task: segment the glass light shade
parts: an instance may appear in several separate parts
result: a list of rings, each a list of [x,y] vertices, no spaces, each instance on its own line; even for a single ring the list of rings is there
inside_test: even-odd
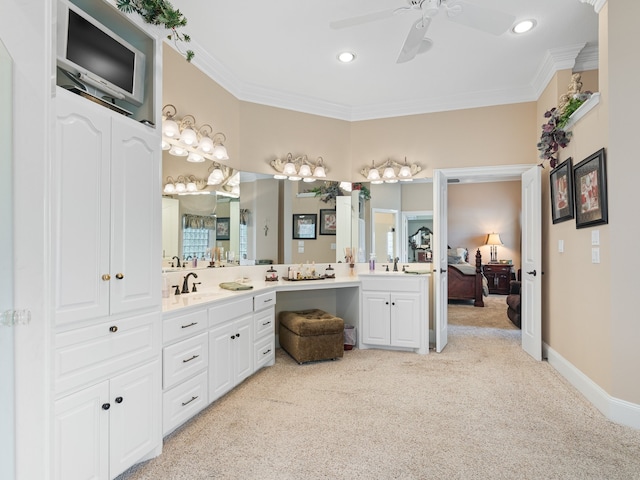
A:
[[[398,181],[398,179],[396,178],[388,178],[384,180],[384,183],[397,183]]]
[[[306,177],[311,176],[311,169],[309,165],[305,164],[304,164],[300,166],[299,175],[303,177]]]
[[[175,185],[172,183],[167,183],[164,188],[164,193],[169,194],[175,193]]]
[[[185,128],[182,132],[180,136],[180,142],[188,146],[195,146],[198,144],[197,135],[193,129],[189,128]]]
[[[384,180],[395,178],[395,172],[393,168],[391,167],[386,167],[383,172],[383,174],[382,176]]]
[[[291,162],[287,162],[289,163],[286,163],[283,169],[283,174],[288,175],[296,175],[297,171],[296,170],[295,164]]]
[[[410,178],[411,176],[411,171],[409,166],[407,165],[405,165],[400,168],[398,175],[399,178]]]
[[[221,169],[216,167],[217,168],[214,168],[209,177],[207,183],[210,185],[217,185],[221,183],[224,179],[224,174]]]
[[[175,189],[176,193],[184,193],[186,190],[186,186],[184,183],[180,182],[179,182],[175,184]]]
[[[190,182],[186,184],[186,191],[189,192],[195,192],[197,191],[197,187],[195,183],[194,182]]]
[[[170,149],[171,148],[171,144],[170,144],[165,140],[163,139],[161,143],[162,150],[165,151]]]
[[[170,154],[176,156],[187,156],[189,152],[184,148],[176,145],[173,145],[169,151]]]
[[[164,136],[171,138],[176,138],[180,135],[180,130],[178,125],[175,121],[170,119],[165,119],[162,124],[162,131]]]
[[[371,184],[380,184],[385,183],[381,180],[379,179],[377,180],[373,180],[372,179]]]
[[[205,153],[212,153],[214,148],[214,145],[212,139],[208,137],[204,136],[205,137],[202,137],[199,143],[199,150],[200,150]]]
[[[376,180],[380,179],[380,175],[378,170],[374,168],[373,168],[369,170],[367,177],[368,180]]]
[[[287,179],[287,176],[282,174],[275,174],[274,177],[274,179]]]
[[[326,178],[326,175],[325,170],[323,166],[316,166],[313,173],[313,176],[319,178]]]
[[[198,163],[204,162],[204,157],[198,153],[196,152],[190,152],[188,155],[187,161],[191,162]]]
[[[288,176],[289,180],[294,181],[298,181],[302,180],[302,177],[296,176]]]
[[[313,177],[305,177],[303,180],[304,182],[311,183],[316,181],[317,180]]]
[[[224,145],[220,144],[216,144],[213,149],[213,153],[212,151],[213,156],[219,160],[227,160],[229,159],[226,147]]]

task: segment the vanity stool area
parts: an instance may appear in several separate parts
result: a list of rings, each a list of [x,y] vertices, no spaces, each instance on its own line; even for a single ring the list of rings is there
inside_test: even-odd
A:
[[[280,346],[295,360],[300,364],[307,362],[334,359],[343,357],[344,347],[344,320],[319,309],[312,309],[299,311],[282,311],[279,316],[280,324],[279,334]]]

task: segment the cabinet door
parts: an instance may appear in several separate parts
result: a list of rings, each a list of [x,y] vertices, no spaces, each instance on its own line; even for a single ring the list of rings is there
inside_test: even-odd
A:
[[[219,325],[209,332],[209,402],[212,402],[231,389],[234,385],[233,360],[233,340],[231,337],[235,335],[234,325],[230,322]]]
[[[238,320],[234,322],[235,339],[233,339],[234,357],[234,372],[236,385],[254,373],[254,363],[253,359],[254,349],[252,330],[253,316],[251,315]]]
[[[63,398],[55,402],[54,449],[54,480],[75,480],[104,479],[108,478],[109,468],[108,458],[109,452],[108,444],[109,432],[109,410],[102,407],[109,403],[109,387],[108,382],[104,382]]]
[[[112,121],[111,200],[111,224],[112,232],[111,255],[111,314],[131,311],[137,309],[159,306],[161,302],[161,277],[159,273],[159,262],[161,258],[161,235],[160,154],[160,139],[155,131],[130,119],[114,117]]]
[[[363,292],[362,297],[363,311],[362,315],[363,343],[377,345],[390,345],[390,294],[382,292]]]
[[[403,294],[393,293],[391,296],[391,345],[401,347],[416,348],[420,346],[420,323],[421,319],[420,310],[420,299],[418,294]],[[428,321],[425,314],[424,322]]]
[[[102,275],[109,274],[110,200],[109,164],[111,153],[109,116],[102,113],[105,109],[65,91],[60,91],[55,103],[56,113],[56,152],[53,169],[53,236],[55,264],[55,303],[56,323],[60,325],[80,320],[109,315],[109,282],[102,280]]]
[[[160,362],[156,360],[114,378],[110,382],[110,457],[110,465],[109,478],[114,478],[141,459],[155,448],[161,444],[161,426],[162,422],[161,404]]]

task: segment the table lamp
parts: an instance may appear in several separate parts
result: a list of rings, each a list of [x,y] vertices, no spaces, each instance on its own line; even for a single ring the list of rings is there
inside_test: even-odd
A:
[[[491,254],[490,263],[497,263],[497,245],[503,245],[499,234],[495,233],[489,233],[487,237],[485,244],[490,246],[490,256]]]

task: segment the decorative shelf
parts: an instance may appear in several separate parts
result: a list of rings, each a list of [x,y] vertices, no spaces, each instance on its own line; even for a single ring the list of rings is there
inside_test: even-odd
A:
[[[592,94],[590,98],[585,101],[574,113],[570,116],[568,121],[563,130],[569,130],[582,118],[598,104],[600,100],[600,94],[601,93],[597,92]]]

